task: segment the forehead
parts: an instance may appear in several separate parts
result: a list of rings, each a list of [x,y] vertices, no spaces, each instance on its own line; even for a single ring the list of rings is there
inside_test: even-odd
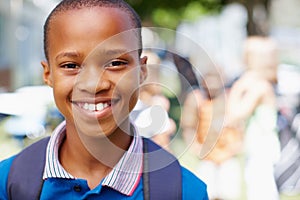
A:
[[[49,44],[48,46],[50,54],[53,48],[61,47],[64,46],[64,48],[79,48],[83,43],[85,47],[89,46],[92,48],[104,41],[121,33],[126,32],[134,28],[132,20],[127,12],[117,8],[105,7],[93,7],[91,8],[85,8],[65,11],[61,11],[55,14],[52,19],[50,23],[49,32],[48,34]],[[137,38],[134,39],[137,41]]]
[[[76,30],[77,29],[86,29],[86,31],[95,31],[100,28],[104,31],[112,27],[121,31],[132,29],[134,28],[133,22],[128,13],[123,10],[119,8],[109,7],[92,7],[90,8],[73,9],[64,11],[60,11],[54,15],[51,21],[50,26],[50,33],[52,32],[51,30],[58,31],[57,28],[61,29],[62,27],[66,28],[65,32],[69,28]]]

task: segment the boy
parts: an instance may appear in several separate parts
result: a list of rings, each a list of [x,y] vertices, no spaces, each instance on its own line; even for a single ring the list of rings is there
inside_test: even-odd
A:
[[[146,163],[143,159],[147,154],[143,153],[143,140],[134,129],[129,120],[128,115],[135,105],[138,98],[138,89],[148,73],[145,67],[147,57],[140,58],[141,52],[140,19],[130,6],[122,0],[64,0],[52,11],[47,20],[44,29],[44,48],[47,61],[42,62],[45,83],[52,87],[56,105],[65,118],[64,122],[56,128],[48,143],[45,155],[45,161],[42,178],[43,182],[38,195],[38,199],[147,199],[147,190],[154,186],[145,189],[147,181],[143,175]],[[181,168],[182,186],[182,196],[178,199],[207,199],[206,187],[204,183],[184,168]],[[12,157],[0,163],[0,199],[6,199],[20,192],[11,183],[7,186],[10,167],[16,157]],[[170,185],[165,185],[166,192]],[[164,199],[165,193],[159,199]],[[30,197],[26,199],[34,199],[37,197]],[[169,177],[161,177],[162,180]]]

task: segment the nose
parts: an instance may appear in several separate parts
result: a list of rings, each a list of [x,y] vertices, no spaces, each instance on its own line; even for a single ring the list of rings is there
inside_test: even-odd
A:
[[[76,85],[78,90],[89,93],[94,94],[98,93],[102,91],[109,90],[111,86],[109,79],[105,70],[101,67],[93,65],[88,65],[90,66],[83,66],[81,71],[78,76],[77,79]]]

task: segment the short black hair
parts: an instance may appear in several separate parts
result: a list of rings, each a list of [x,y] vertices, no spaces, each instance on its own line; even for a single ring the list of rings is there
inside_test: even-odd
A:
[[[129,16],[132,22],[133,28],[137,30],[137,32],[139,40],[139,47],[138,51],[139,55],[140,56],[142,52],[142,42],[141,29],[142,25],[141,24],[141,20],[139,16],[136,12],[129,4],[122,0],[62,0],[51,12],[47,18],[44,25],[44,53],[47,60],[49,60],[48,51],[48,45],[49,43],[48,38],[48,34],[50,30],[50,23],[54,16],[62,12],[72,10],[76,10],[84,8],[99,7],[114,8],[118,8],[127,13]]]

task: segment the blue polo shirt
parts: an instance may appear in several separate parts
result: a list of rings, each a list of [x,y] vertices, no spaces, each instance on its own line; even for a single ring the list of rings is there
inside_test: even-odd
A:
[[[131,196],[125,195],[109,187],[102,186],[102,183],[92,190],[90,190],[87,184],[86,180],[78,179],[66,179],[54,178],[45,180],[42,191],[41,196],[41,200],[51,200],[55,199],[57,200],[61,199],[65,200],[82,199],[87,199],[91,200],[95,199],[100,200],[104,200],[112,199],[116,200],[120,199],[127,200],[143,200],[143,182],[141,178],[135,190]],[[182,168],[182,190],[183,200],[208,200],[206,189],[206,185],[193,174],[185,168]],[[8,200],[6,186],[9,170],[10,167],[14,158],[14,156],[1,162],[0,163],[0,200]]]
[[[123,156],[120,161],[121,164],[118,169],[118,163],[114,168],[110,174],[102,180],[98,186],[91,190],[88,185],[87,180],[76,178],[64,170],[60,164],[58,158],[58,149],[61,141],[64,136],[64,131],[65,125],[62,123],[56,130],[48,143],[44,173],[43,177],[44,181],[40,199],[44,200],[49,199],[101,199],[143,199],[143,177],[141,176],[142,164],[142,156],[131,156],[134,155],[141,155],[142,145],[140,138],[136,136],[129,148],[128,153]],[[183,199],[190,200],[196,199],[203,200],[208,199],[206,189],[206,185],[192,173],[186,169],[182,167],[182,191]],[[15,156],[14,156],[0,162],[0,200],[7,200],[7,191],[6,187],[9,170]]]

